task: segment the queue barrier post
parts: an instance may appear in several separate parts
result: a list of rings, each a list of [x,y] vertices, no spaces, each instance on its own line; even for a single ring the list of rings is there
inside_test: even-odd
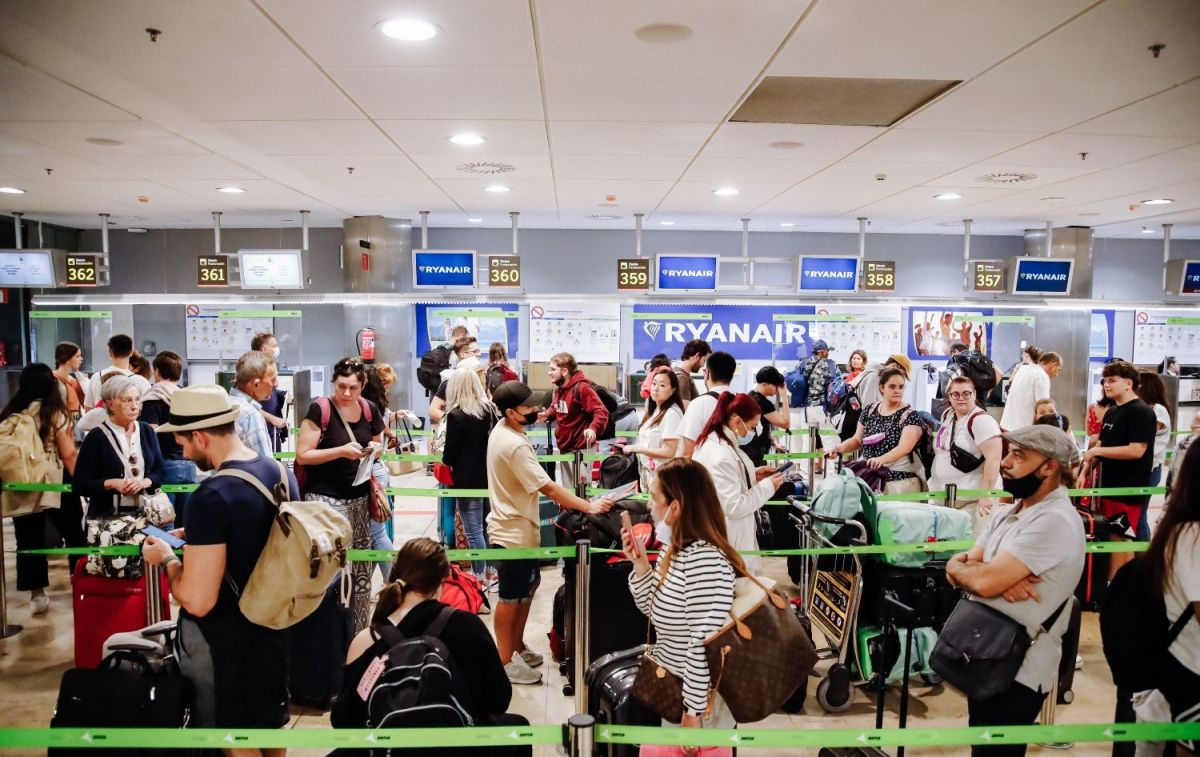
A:
[[[595,742],[595,718],[587,714],[574,714],[567,721],[568,752],[571,757],[589,757],[593,754]]]
[[[7,582],[4,557],[5,553],[3,535],[3,522],[0,518],[0,638],[10,638],[20,633],[23,629],[22,625],[8,623],[6,590]]]
[[[817,452],[819,440],[819,426],[816,424],[809,424],[808,429],[808,434],[807,452]],[[815,490],[815,485],[816,459],[810,457],[807,461],[808,483],[811,490]]]
[[[946,498],[945,506],[953,509],[957,509],[957,484],[953,483],[948,483],[945,488]]]
[[[586,499],[587,495],[586,491],[591,478],[590,471],[585,477],[585,470],[584,466],[587,464],[585,458],[586,450],[578,450],[574,452],[575,495],[582,499]]]
[[[148,625],[154,625],[162,621],[161,600],[160,594],[161,590],[160,584],[161,568],[149,565],[143,561],[144,567],[146,592],[147,596],[146,603],[146,617]]]
[[[590,540],[585,539],[576,543],[576,572],[573,623],[573,635],[574,645],[573,656],[575,709],[577,714],[585,715],[589,712],[588,689],[585,678],[590,656]],[[590,749],[586,754],[591,754]]]

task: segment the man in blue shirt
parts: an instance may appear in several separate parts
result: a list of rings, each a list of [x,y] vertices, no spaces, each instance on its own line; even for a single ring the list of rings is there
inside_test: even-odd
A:
[[[236,364],[235,387],[229,393],[231,401],[242,409],[235,425],[237,434],[245,446],[267,460],[272,459],[273,449],[265,420],[261,412],[261,403],[269,398],[276,385],[278,373],[273,358],[261,351],[251,351],[242,355]]]

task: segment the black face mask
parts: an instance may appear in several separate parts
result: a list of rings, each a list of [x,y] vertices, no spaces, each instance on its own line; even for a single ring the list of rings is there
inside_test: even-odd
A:
[[[1015,478],[1010,478],[1002,475],[1003,485],[1003,489],[1013,495],[1015,499],[1022,500],[1034,494],[1042,485],[1044,479],[1037,476],[1036,469],[1023,477]]]

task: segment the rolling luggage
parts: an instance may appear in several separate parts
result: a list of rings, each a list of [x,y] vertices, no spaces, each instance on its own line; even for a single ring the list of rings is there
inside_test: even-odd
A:
[[[1075,593],[1083,608],[1089,611],[1098,612],[1106,594],[1108,585],[1109,555],[1105,553],[1086,552],[1084,571],[1076,588]],[[1077,509],[1082,520],[1087,542],[1108,541],[1111,535],[1111,526],[1106,516],[1083,509]]]
[[[972,519],[968,512],[941,506],[919,503],[885,501],[877,503],[877,515],[875,523],[876,542],[883,545],[943,541],[973,540]],[[879,556],[885,564],[900,567],[919,567],[931,561],[949,559],[960,549],[928,553],[890,553]]]
[[[1058,673],[1057,702],[1061,704],[1069,704],[1074,700],[1073,685],[1074,674],[1076,670],[1075,663],[1079,648],[1081,625],[1081,617],[1082,607],[1077,597],[1071,601],[1068,627],[1062,638],[1061,646],[1062,650]]]
[[[590,580],[590,614],[589,665],[605,655],[644,644],[647,637],[648,619],[635,605],[628,586],[628,578],[632,570],[632,562],[615,555],[606,561],[602,555],[595,555],[591,563]],[[563,692],[573,691],[576,683],[574,679],[575,612],[574,601],[575,590],[574,561],[569,562],[564,587],[565,610],[564,614],[565,672],[568,680]]]
[[[883,628],[877,626],[859,625],[857,632],[857,658],[862,678],[869,680],[878,669],[887,670],[884,680],[887,684],[899,682],[904,676],[903,653],[909,629],[898,627],[894,635],[886,634]],[[938,634],[931,628],[912,628],[913,640],[908,676],[930,677],[937,675],[929,665],[929,659]]]
[[[327,588],[325,596],[317,610],[301,621],[287,629],[289,652],[289,692],[291,703],[324,711],[329,710],[341,689],[347,652],[354,635],[353,615],[351,609],[341,604],[341,573]]]
[[[610,653],[599,658],[589,666],[585,674],[585,683],[589,688],[589,713],[597,720],[597,725],[660,726],[662,721],[633,695],[633,686],[644,645],[639,645],[630,649]],[[639,749],[638,745],[618,744],[602,744],[597,753],[606,757],[637,757]]]
[[[947,582],[944,562],[936,562],[921,567],[905,568],[875,563],[864,563],[864,587],[859,613],[859,622],[868,625],[882,625],[887,611],[885,597],[890,596],[915,610],[913,618],[896,609],[892,610],[894,624],[903,627],[929,627],[940,629],[963,594]]]
[[[110,636],[120,633],[136,631],[146,626],[150,620],[145,576],[135,579],[109,578],[86,573],[86,561],[79,560],[71,577],[74,623],[74,659],[76,668],[96,668],[101,661],[103,645]],[[160,571],[160,611],[162,619],[170,619],[169,582],[165,574]]]

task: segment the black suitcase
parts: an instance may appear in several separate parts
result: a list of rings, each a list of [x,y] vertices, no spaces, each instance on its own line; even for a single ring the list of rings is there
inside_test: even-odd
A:
[[[597,725],[645,726],[661,726],[661,719],[633,696],[633,686],[644,644],[633,648],[604,655],[590,665],[585,674],[585,683],[589,691],[589,713],[596,719]],[[624,744],[603,744],[597,753],[606,757],[636,757],[640,746]]]
[[[1106,594],[1108,585],[1109,555],[1105,553],[1086,552],[1084,571],[1074,593],[1085,610],[1098,612]],[[1078,509],[1088,542],[1109,541],[1111,534],[1111,526],[1106,516],[1086,510]]]
[[[191,682],[174,669],[159,673],[154,672],[148,662],[135,653],[120,651],[107,656],[96,669],[70,669],[63,674],[51,728],[184,728],[189,722],[193,698]],[[179,755],[178,750],[162,749],[128,750],[119,753],[134,755]],[[92,749],[50,749],[47,753],[58,756],[91,754]]]
[[[1057,704],[1069,704],[1074,700],[1073,683],[1075,671],[1075,661],[1079,651],[1082,606],[1079,600],[1076,596],[1071,602],[1068,627],[1063,636],[1061,645],[1062,651],[1058,674]]]
[[[859,614],[859,624],[883,626],[885,618],[885,596],[889,595],[915,610],[914,616],[910,617],[894,608],[892,614],[895,625],[905,628],[933,627],[940,630],[961,597],[961,591],[950,585],[946,578],[944,562],[937,562],[914,568],[896,567],[874,562],[865,563],[863,596]]]
[[[326,589],[325,598],[312,614],[288,629],[289,661],[289,699],[295,704],[328,712],[342,687],[343,675],[347,652],[354,635],[354,623],[351,609],[341,604],[341,574]]]
[[[632,570],[632,563],[622,558],[609,561],[602,555],[593,555],[590,574],[590,614],[589,665],[605,655],[645,644],[649,620],[635,605],[628,585],[628,578]],[[574,679],[575,567],[572,559],[566,569],[564,638],[566,656],[561,669],[567,677],[564,693],[570,695],[576,683]]]

